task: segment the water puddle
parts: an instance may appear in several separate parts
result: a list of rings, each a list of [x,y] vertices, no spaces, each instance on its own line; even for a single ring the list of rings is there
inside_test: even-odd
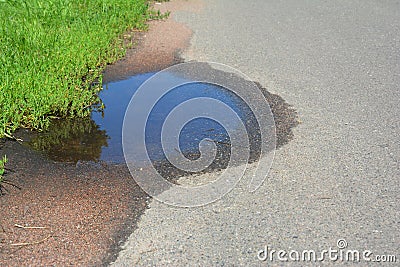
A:
[[[155,73],[146,73],[133,76],[126,80],[104,84],[104,90],[101,91],[100,96],[105,107],[102,111],[93,111],[90,118],[74,120],[64,120],[54,121],[46,132],[38,134],[25,143],[33,149],[43,152],[50,158],[56,161],[67,162],[90,161],[102,161],[110,163],[123,163],[124,159],[122,147],[122,128],[125,111],[132,96],[143,82],[149,78]],[[161,130],[163,122],[175,106],[187,100],[198,97],[210,97],[221,101],[230,106],[244,122],[249,132],[253,133],[252,146],[256,148],[258,128],[250,110],[239,97],[224,88],[214,85],[202,83],[190,83],[179,87],[165,95],[154,107],[147,120],[146,135],[146,144],[150,159],[154,162],[162,162],[165,158],[161,144]],[[228,156],[230,148],[229,136],[223,127],[215,121],[204,118],[198,118],[191,121],[183,128],[179,138],[179,145],[186,157],[194,159],[199,157],[198,145],[202,139],[207,138],[214,140],[218,148],[218,154],[221,159]],[[184,79],[171,74],[171,79]]]
[[[77,163],[81,161],[100,162],[119,164],[125,162],[122,146],[122,131],[125,112],[133,94],[137,91],[141,84],[156,73],[151,72],[133,76],[125,80],[105,83],[99,95],[105,107],[102,111],[94,110],[90,117],[82,119],[66,120],[54,120],[47,132],[30,135],[23,144],[43,153],[49,158],[56,161]],[[170,175],[177,171],[166,159],[161,143],[161,129],[166,118],[176,106],[187,100],[200,97],[212,98],[223,102],[231,108],[240,118],[246,128],[250,144],[250,154],[249,163],[257,160],[260,154],[260,130],[253,113],[243,100],[233,93],[217,85],[202,83],[194,83],[188,77],[177,76],[173,73],[168,73],[170,79],[185,82],[190,82],[178,87],[164,95],[155,105],[148,118],[145,131],[147,152],[154,166],[158,166],[161,171]],[[179,135],[179,148],[188,159],[196,159],[200,156],[199,149],[199,142],[206,138],[213,140],[217,147],[216,158],[206,171],[225,168],[229,162],[231,148],[229,136],[224,127],[213,120],[202,118],[196,118],[185,125]],[[288,142],[293,136],[291,129],[298,124],[297,114],[280,96],[271,94],[257,84],[269,104],[274,117],[277,138],[275,144],[279,147]],[[221,71],[221,76],[230,80],[234,83],[243,83],[245,89],[247,81]],[[206,76],[210,66],[205,66],[200,72]]]

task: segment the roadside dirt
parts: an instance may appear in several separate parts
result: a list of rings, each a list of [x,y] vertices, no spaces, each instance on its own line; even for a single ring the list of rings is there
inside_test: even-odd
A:
[[[51,162],[37,153],[29,150],[15,141],[7,141],[1,149],[1,153],[7,154],[9,158],[6,177],[9,182],[19,186],[21,191],[14,187],[5,185],[8,192],[0,198],[0,266],[6,266],[99,265],[114,258],[118,244],[133,230],[140,215],[146,208],[148,198],[134,182],[125,166],[111,166],[99,163],[88,163],[70,164]],[[40,228],[22,228],[19,226]]]

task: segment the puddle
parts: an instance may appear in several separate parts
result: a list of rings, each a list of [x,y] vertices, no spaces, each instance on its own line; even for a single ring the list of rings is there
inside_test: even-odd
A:
[[[104,84],[104,90],[101,91],[100,96],[105,107],[103,111],[93,111],[90,118],[75,120],[54,121],[47,132],[38,134],[30,139],[26,144],[36,150],[44,152],[48,157],[56,161],[68,162],[89,161],[102,161],[110,163],[124,163],[124,159],[122,147],[122,127],[125,111],[132,96],[143,82],[155,73],[146,73],[133,76],[126,80]],[[146,143],[150,160],[162,162],[165,158],[161,144],[161,127],[166,117],[176,105],[192,98],[199,97],[210,97],[222,101],[231,107],[245,123],[248,131],[253,133],[253,140],[260,140],[256,136],[258,132],[254,117],[249,109],[239,97],[224,88],[209,84],[201,83],[192,83],[178,87],[164,96],[154,107],[147,122],[146,133]],[[188,158],[196,159],[200,156],[198,146],[201,139],[208,138],[216,141],[219,155],[225,154],[230,148],[229,136],[223,127],[215,121],[203,118],[198,118],[189,122],[182,130],[179,141],[180,148]],[[171,74],[171,79],[183,79]]]
[[[102,111],[94,110],[89,118],[70,120],[64,120],[54,121],[45,133],[34,134],[24,143],[35,150],[43,152],[46,156],[55,161],[76,163],[82,161],[104,162],[117,164],[125,163],[122,146],[122,128],[125,112],[132,96],[143,82],[156,73],[150,72],[133,76],[125,80],[107,83],[103,85],[104,90],[99,93],[105,107]],[[149,116],[146,128],[146,146],[150,158],[155,166],[158,166],[160,171],[176,175],[176,171],[166,159],[161,144],[161,129],[163,123],[174,107],[187,100],[198,97],[208,97],[222,101],[236,112],[245,126],[249,136],[250,146],[250,162],[257,160],[260,154],[260,130],[255,118],[249,107],[235,94],[219,86],[203,83],[190,83],[178,87],[168,93],[157,102]],[[185,125],[179,136],[179,147],[188,159],[197,159],[200,155],[198,147],[201,140],[207,138],[215,141],[217,148],[217,155],[214,161],[205,171],[216,169],[223,169],[229,163],[230,153],[230,140],[228,134],[222,126],[213,120],[202,118],[197,118]],[[277,139],[277,147],[281,146],[289,141],[292,137],[291,129],[298,124],[296,112],[280,97],[269,93],[258,84],[271,107],[276,125]],[[178,77],[169,72],[170,79],[178,79],[182,81],[191,82],[188,78]],[[246,84],[247,81],[237,81]],[[138,158],[138,162],[144,161]]]

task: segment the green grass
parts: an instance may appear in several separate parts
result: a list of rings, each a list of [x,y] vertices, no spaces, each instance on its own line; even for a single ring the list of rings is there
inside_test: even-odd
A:
[[[106,64],[113,62],[124,55],[125,51],[121,36],[130,29],[146,29],[146,21],[160,14],[150,11],[148,1],[144,0],[0,0],[0,137],[12,134],[18,127],[24,127],[41,130],[47,127],[51,118],[56,117],[84,117],[90,114],[92,104],[99,102],[97,94],[101,87],[101,72]]]
[[[3,176],[5,172],[5,165],[7,162],[7,157],[4,155],[2,159],[0,159],[0,187],[2,183],[4,178],[3,177]]]

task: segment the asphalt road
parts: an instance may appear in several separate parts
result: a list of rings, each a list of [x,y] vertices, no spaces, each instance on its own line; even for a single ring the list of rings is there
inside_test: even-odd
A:
[[[186,60],[207,60],[227,64],[237,68],[272,92],[279,95],[297,110],[301,124],[294,128],[294,139],[276,151],[275,160],[266,182],[257,192],[249,193],[242,184],[221,200],[201,208],[184,209],[171,207],[155,201],[151,203],[116,262],[116,266],[140,265],[249,266],[270,264],[288,266],[354,264],[345,260],[332,261],[327,255],[324,262],[280,262],[275,253],[272,261],[259,261],[257,254],[262,249],[291,251],[337,249],[337,239],[345,239],[348,245],[344,250],[372,251],[370,258],[381,254],[397,256],[397,265],[400,261],[400,164],[400,1],[374,1],[370,0],[348,1],[283,1],[267,0],[239,1],[225,0],[215,1],[207,0],[203,11],[199,13],[180,12],[176,19],[185,23],[194,31],[191,45],[185,56]],[[370,264],[361,260],[363,266]]]

